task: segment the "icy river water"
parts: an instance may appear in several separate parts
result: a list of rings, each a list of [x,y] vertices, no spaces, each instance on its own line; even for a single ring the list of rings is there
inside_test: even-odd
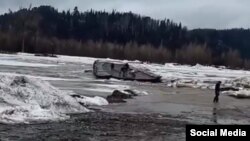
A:
[[[105,97],[111,94],[114,89],[123,89],[127,88],[145,91],[147,95],[138,96],[133,99],[129,99],[126,103],[112,104],[104,106],[91,106],[87,108],[94,110],[91,112],[80,114],[73,114],[70,119],[61,121],[42,122],[36,122],[29,124],[0,124],[0,140],[21,140],[25,141],[56,140],[77,140],[90,141],[109,140],[107,141],[118,140],[120,141],[125,140],[154,140],[159,141],[164,140],[185,140],[185,128],[186,124],[250,124],[250,106],[249,99],[237,99],[225,95],[221,95],[219,104],[212,104],[214,94],[213,90],[206,89],[182,88],[173,88],[167,87],[165,83],[141,83],[133,81],[105,80],[95,79],[91,72],[92,66],[93,58],[87,58],[83,60],[76,58],[65,57],[64,59],[49,58],[43,57],[34,57],[30,55],[0,55],[0,73],[7,75],[26,75],[40,78],[49,82],[54,86],[69,93],[90,96],[98,96]]]

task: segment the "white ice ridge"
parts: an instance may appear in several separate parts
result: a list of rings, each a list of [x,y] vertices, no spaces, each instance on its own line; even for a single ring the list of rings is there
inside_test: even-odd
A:
[[[38,63],[33,63],[23,62],[15,60],[11,60],[7,59],[5,60],[0,60],[0,65],[11,66],[15,66],[30,67],[46,67],[57,66],[55,65],[44,64]]]
[[[0,123],[28,123],[32,121],[51,120],[64,120],[70,117],[66,114],[73,113],[82,113],[90,111],[83,106],[74,98],[65,92],[58,89],[54,87],[47,82],[39,79],[26,77],[27,76],[8,76],[0,75]],[[96,105],[109,104],[105,100],[99,97],[91,98],[85,97],[84,101],[80,101],[86,104],[85,105],[91,104],[92,105]]]

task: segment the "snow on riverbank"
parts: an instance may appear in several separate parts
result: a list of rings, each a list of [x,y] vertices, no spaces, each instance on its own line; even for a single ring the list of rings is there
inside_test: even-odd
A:
[[[48,83],[48,82],[38,79],[21,76],[6,76],[0,75],[0,123],[28,123],[32,121],[51,120],[64,120],[70,117],[66,114],[73,113],[82,113],[90,111],[83,106],[74,98],[65,92],[59,90]],[[109,104],[105,100],[99,97],[91,98],[85,97],[84,101],[80,101],[86,105],[98,105]]]

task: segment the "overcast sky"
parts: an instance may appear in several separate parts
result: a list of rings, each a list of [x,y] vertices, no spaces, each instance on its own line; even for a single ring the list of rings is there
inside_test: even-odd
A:
[[[34,8],[34,6],[45,5],[51,5],[60,10],[65,10],[72,9],[76,6],[78,6],[79,10],[84,11],[91,9],[100,10],[111,11],[114,9],[118,11],[131,11],[135,13],[152,17],[152,18],[161,19],[169,18],[176,22],[180,22],[185,25],[190,29],[197,28],[215,28],[219,29],[234,28],[250,28],[250,0],[0,0],[0,13],[4,13],[8,11],[8,9],[15,10],[19,9],[19,7],[29,7],[30,3]]]

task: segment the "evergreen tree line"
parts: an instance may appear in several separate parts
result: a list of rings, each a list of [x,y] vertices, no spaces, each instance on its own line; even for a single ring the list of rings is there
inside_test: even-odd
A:
[[[248,60],[250,57],[248,46],[250,45],[250,29],[244,29],[217,30],[213,29],[201,29],[189,30],[180,23],[175,23],[169,19],[163,20],[156,20],[149,17],[141,16],[130,12],[126,13],[122,13],[114,11],[110,12],[89,10],[83,13],[78,11],[76,6],[72,12],[71,10],[59,12],[54,8],[50,6],[42,6],[31,8],[24,8],[12,13],[11,9],[7,14],[0,15],[0,50],[10,52],[20,52],[20,51],[32,53],[55,54],[60,54],[84,56],[97,57],[105,57],[121,59],[139,60],[146,61],[163,63],[168,62],[173,62],[191,64],[223,65],[240,68],[249,68],[250,64]]]

